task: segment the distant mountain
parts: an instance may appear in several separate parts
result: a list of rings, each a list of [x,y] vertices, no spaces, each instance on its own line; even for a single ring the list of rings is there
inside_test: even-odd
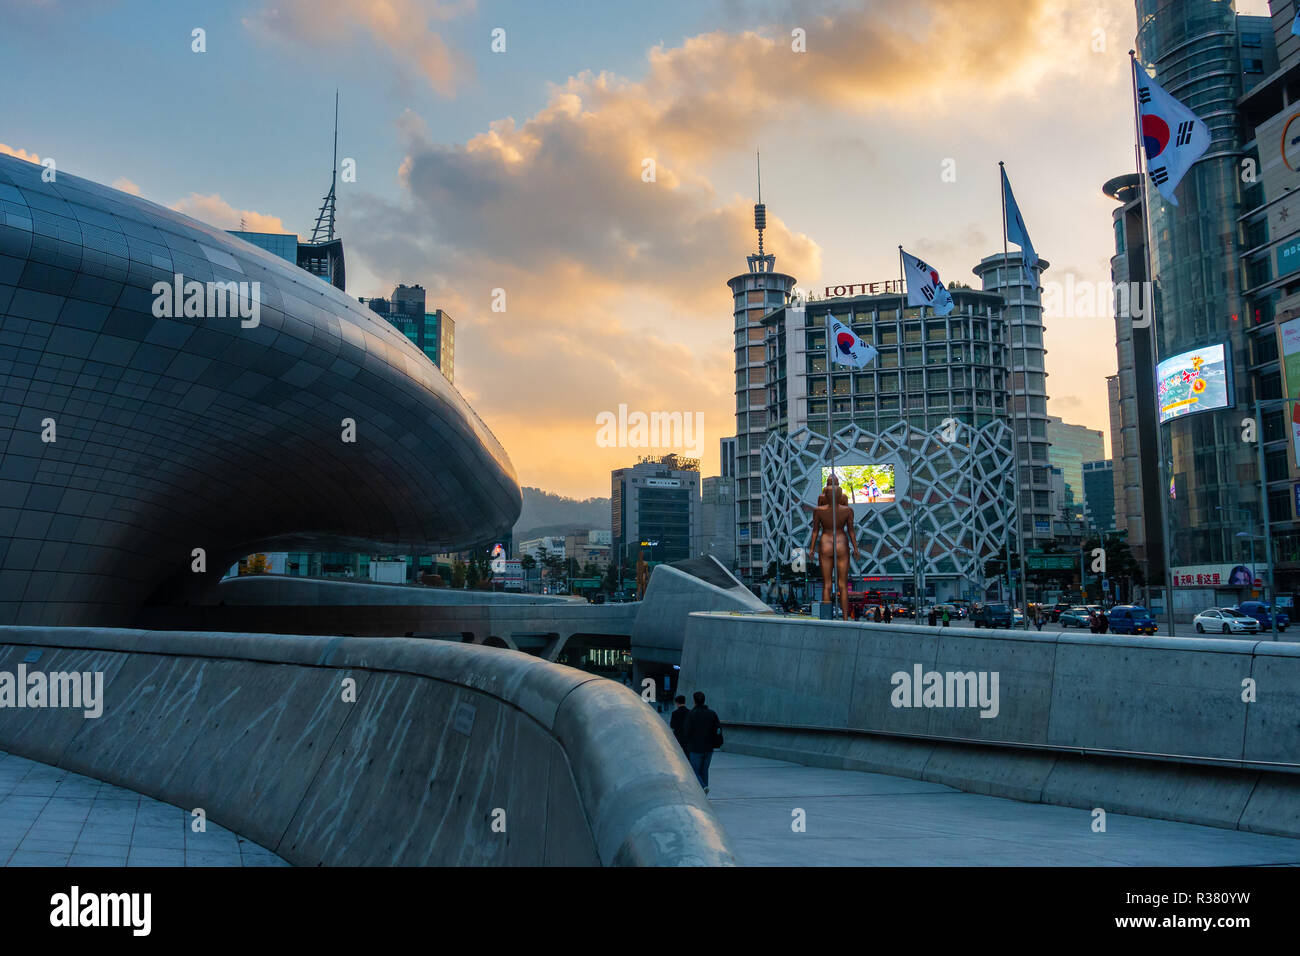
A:
[[[610,498],[596,498],[578,499],[552,494],[541,489],[524,486],[523,490],[523,504],[520,516],[513,529],[513,538],[515,542],[545,535],[559,535],[580,530],[611,530]]]

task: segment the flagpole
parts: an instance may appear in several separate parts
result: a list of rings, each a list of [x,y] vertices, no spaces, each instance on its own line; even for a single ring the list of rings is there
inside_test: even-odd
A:
[[[1151,323],[1149,329],[1153,360],[1153,371],[1159,367],[1160,344],[1155,311],[1154,283],[1155,279],[1152,262],[1150,225],[1148,211],[1148,194],[1145,188],[1142,155],[1141,114],[1138,102],[1137,73],[1138,65],[1134,49],[1129,50],[1135,127],[1135,162],[1138,179],[1147,283],[1146,288],[1152,292],[1145,304],[1150,313]],[[1170,555],[1171,542],[1168,511],[1169,483],[1167,476],[1163,426],[1159,420],[1159,397],[1157,392],[1156,423],[1159,460],[1163,563],[1166,586],[1165,608],[1169,637],[1177,635],[1172,611],[1173,599],[1172,570]],[[1267,501],[1261,499],[1261,509],[1267,508]],[[1130,302],[1129,319],[1131,325],[1132,308]],[[1158,383],[1150,382],[1146,387],[1155,387]]]
[[[836,521],[836,513],[838,493],[838,480],[835,468],[836,457],[834,439],[834,362],[835,356],[831,325],[831,312],[828,308],[825,330],[827,347],[827,370],[830,382],[830,388],[828,416],[828,438],[831,454],[831,476],[836,478],[836,484],[832,486],[828,483],[832,522],[831,533],[833,547],[831,573],[831,619],[834,619],[837,604],[838,578],[838,558],[837,549],[838,527]]]
[[[914,621],[919,613],[922,599],[920,592],[918,577],[918,564],[916,556],[916,504],[914,494],[913,457],[910,439],[911,427],[907,408],[902,408],[902,420],[904,427],[904,439],[907,451],[909,531],[908,552],[911,566],[910,571],[914,601]],[[905,342],[905,323],[904,314],[908,303],[904,289],[904,269],[903,246],[898,246],[900,275],[900,310],[899,314],[900,334]],[[906,371],[905,367],[900,370],[900,375],[905,379]],[[904,397],[907,392],[904,384]]]
[[[1014,478],[1015,537],[1020,568],[1020,588],[1027,624],[1028,620],[1027,599],[1027,586],[1022,523],[1020,442],[1015,384],[1014,345],[1010,335],[1011,325],[1009,315],[1005,322],[1012,402]],[[1007,223],[1005,163],[999,161],[1000,177],[999,189],[1001,197],[1003,246],[1004,256],[1002,268],[1009,270]],[[1025,314],[1024,309],[1024,294],[1022,290],[1020,307],[1022,338],[1021,353],[1027,411],[1028,414],[1028,370],[1023,342]],[[1022,247],[1020,276],[1023,286],[1024,276],[1023,268],[1024,256]],[[1010,559],[1008,538],[1008,578],[1010,578]],[[998,287],[1005,290],[1007,284],[1003,280]],[[1015,590],[1013,586],[1011,594],[1014,608]],[[1027,428],[1026,441],[1029,437]]]

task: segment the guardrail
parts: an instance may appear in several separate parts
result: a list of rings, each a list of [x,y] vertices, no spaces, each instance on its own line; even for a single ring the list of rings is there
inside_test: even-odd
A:
[[[733,865],[723,830],[661,719],[633,692],[613,682],[516,652],[433,641],[68,628],[0,627],[0,672],[103,674],[102,716],[67,707],[0,707],[0,748],[110,782],[205,815],[300,865]]]

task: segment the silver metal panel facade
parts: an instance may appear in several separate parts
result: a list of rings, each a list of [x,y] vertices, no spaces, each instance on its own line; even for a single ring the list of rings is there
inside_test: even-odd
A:
[[[257,247],[145,200],[60,172],[55,182],[42,181],[43,167],[0,155],[0,624],[115,624],[128,622],[143,603],[195,592],[245,553],[270,549],[451,550],[508,533],[521,508],[521,492],[506,452],[455,389],[418,348],[376,314],[332,286]],[[176,274],[197,282],[245,282],[257,290],[258,323],[237,317],[157,317],[155,283],[173,283]],[[203,549],[207,572],[193,571],[195,549]],[[355,441],[345,441],[345,418],[354,422]]]

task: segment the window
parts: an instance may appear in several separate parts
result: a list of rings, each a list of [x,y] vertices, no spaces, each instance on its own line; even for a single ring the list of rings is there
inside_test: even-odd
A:
[[[876,332],[876,345],[894,345],[898,344],[898,328],[896,324],[878,326]]]
[[[807,365],[806,370],[808,374],[825,373],[827,366],[827,361],[825,355],[814,356],[809,354],[806,358]]]
[[[930,342],[942,342],[948,337],[945,323],[941,321],[935,322],[931,321],[926,324],[926,340]]]
[[[862,373],[854,376],[854,391],[858,393],[874,392],[874,376],[869,373]]]
[[[922,349],[918,346],[904,348],[904,366],[914,367],[922,365]]]
[[[855,411],[860,413],[863,412],[873,412],[875,409],[875,398],[872,396],[860,396],[855,399]]]
[[[828,390],[826,378],[809,378],[808,383],[809,390],[808,394],[813,397],[826,397]]]
[[[926,372],[927,388],[932,389],[946,389],[948,386],[948,369],[931,369]]]
[[[898,372],[882,373],[879,376],[880,385],[879,392],[898,392],[899,380]]]
[[[948,362],[948,347],[941,345],[932,345],[927,347],[926,352],[926,363],[932,365],[946,365]]]
[[[908,391],[920,391],[924,390],[924,377],[922,371],[908,371],[906,374],[906,386]]]
[[[848,395],[851,391],[851,380],[850,376],[845,375],[843,376],[835,376],[833,382],[833,393],[837,396]]]

